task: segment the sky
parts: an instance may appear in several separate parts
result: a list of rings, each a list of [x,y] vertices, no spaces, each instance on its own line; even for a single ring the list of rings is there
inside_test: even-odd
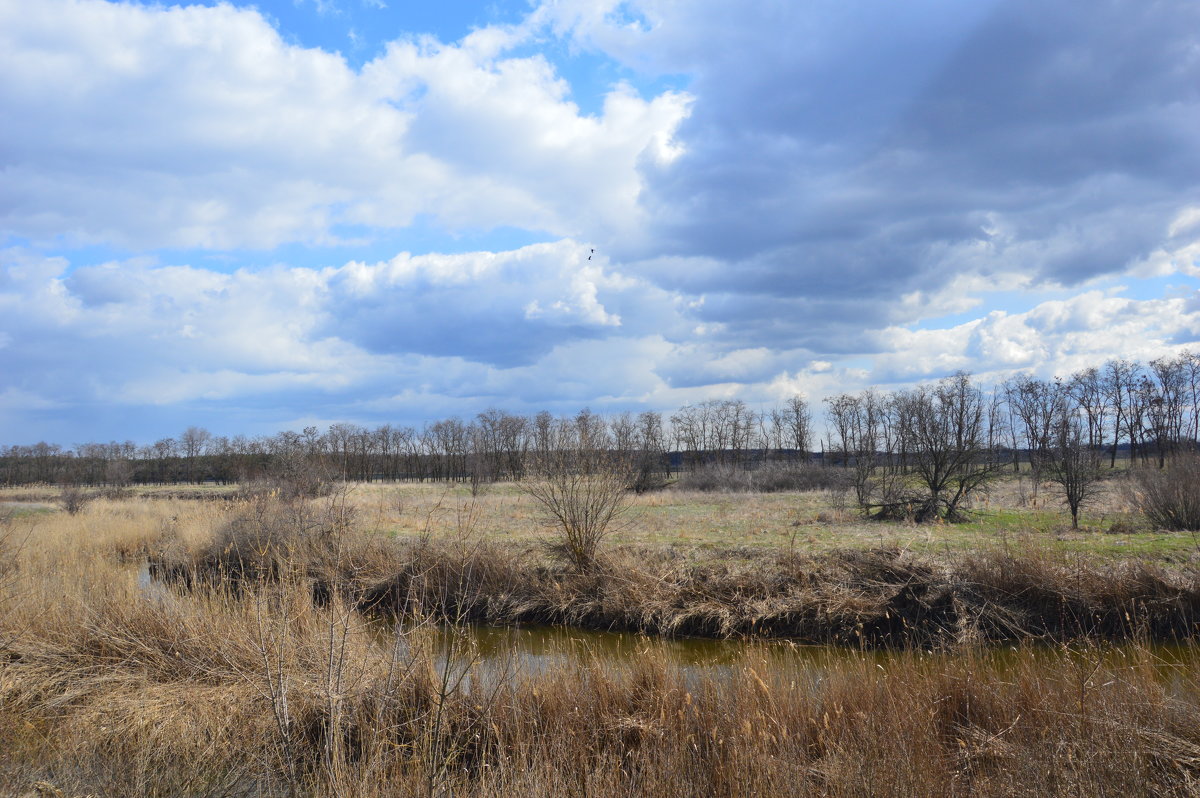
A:
[[[97,0],[0,0],[0,445],[158,439],[198,424],[221,436],[336,424],[414,424],[496,408],[518,413],[665,410],[708,399],[739,399],[764,410],[802,392],[818,407],[826,396],[873,386],[891,390],[967,369],[985,383],[1023,372],[1051,378],[1120,357],[1148,360],[1200,345],[1200,5],[1192,0],[762,0],[747,4],[718,0],[279,0],[163,3]]]

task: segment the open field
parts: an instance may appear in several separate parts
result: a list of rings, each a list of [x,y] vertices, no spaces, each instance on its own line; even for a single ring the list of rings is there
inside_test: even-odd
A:
[[[1121,557],[1129,555],[1174,561],[1187,560],[1200,551],[1193,535],[1152,529],[1135,511],[1117,479],[1110,483],[1098,501],[1084,510],[1080,530],[1071,530],[1068,516],[1051,489],[1045,486],[1033,497],[1028,478],[1008,477],[994,485],[988,496],[973,507],[971,523],[935,525],[865,521],[852,505],[825,491],[798,493],[707,493],[669,490],[633,497],[629,511],[614,527],[608,541],[615,546],[670,546],[730,554],[747,547],[815,553],[844,547],[895,546],[920,552],[968,551],[1030,543],[1049,550]],[[535,543],[548,535],[535,503],[511,484],[497,484],[474,498],[467,486],[455,484],[403,483],[397,485],[363,484],[355,486],[350,497],[366,527],[391,536],[408,537],[430,530],[437,534],[470,531],[499,542]]]
[[[289,502],[200,487],[210,500],[185,499],[179,488],[95,499],[71,516],[35,490],[2,492],[0,519],[0,783],[13,795],[808,795],[1196,795],[1200,783],[1200,657],[1190,641],[1200,614],[1196,542],[1190,534],[1152,531],[1113,490],[1073,534],[1061,513],[1033,503],[1013,481],[999,486],[971,524],[924,526],[865,522],[825,493],[641,495],[606,544],[598,572],[574,575],[548,555],[536,506],[512,486],[498,485],[474,498],[464,486],[360,484],[321,499]],[[530,672],[519,665],[481,670],[478,642],[460,622],[472,618],[571,622],[690,634],[778,634],[839,643],[816,656],[782,658],[751,645],[710,673],[687,670],[654,650],[613,662],[586,653]],[[407,612],[410,622],[384,628],[355,608],[371,604]],[[177,576],[174,589],[145,583],[146,557]],[[879,643],[901,645],[885,658],[870,650]]]

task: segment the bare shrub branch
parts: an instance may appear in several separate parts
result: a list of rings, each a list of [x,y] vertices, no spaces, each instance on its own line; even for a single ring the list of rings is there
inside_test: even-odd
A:
[[[635,476],[635,470],[628,454],[607,449],[607,433],[600,418],[585,412],[573,420],[561,419],[553,424],[551,445],[534,455],[530,476],[520,483],[523,491],[538,503],[545,522],[556,529],[557,537],[550,548],[581,572],[591,571],[594,566],[597,550],[613,522],[627,511],[629,500],[629,488]]]

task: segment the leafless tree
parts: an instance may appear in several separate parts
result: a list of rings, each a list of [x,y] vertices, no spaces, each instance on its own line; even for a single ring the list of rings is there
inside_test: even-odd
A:
[[[1103,385],[1114,413],[1113,438],[1110,459],[1110,468],[1115,467],[1118,450],[1123,436],[1129,442],[1131,462],[1135,457],[1138,434],[1135,429],[1140,423],[1141,412],[1136,403],[1136,388],[1139,382],[1141,371],[1139,364],[1124,359],[1113,359],[1105,364]]]
[[[887,476],[881,467],[885,461],[884,441],[887,436],[885,429],[888,420],[887,401],[877,390],[869,389],[856,395],[844,394],[827,400],[831,430],[830,451],[836,452],[842,463],[853,470],[855,495],[860,507],[869,507],[880,499],[881,478]]]
[[[1000,450],[1002,428],[996,398],[988,398],[971,381],[969,375],[960,372],[933,385],[922,386],[896,396],[897,422],[906,427],[906,434],[911,443],[912,478],[916,481],[904,495],[871,508],[879,518],[907,516],[919,521],[942,519],[952,521],[963,520],[963,505],[990,482],[1002,468]]]
[[[1047,382],[1028,375],[1021,375],[1006,382],[1003,387],[1005,398],[1014,422],[1014,438],[1024,444],[1032,474],[1033,491],[1035,496],[1043,477],[1044,466],[1049,456],[1054,424],[1067,393],[1061,382]]]
[[[1097,368],[1091,367],[1074,374],[1068,384],[1069,397],[1085,414],[1087,425],[1087,442],[1090,447],[1100,449],[1104,447],[1106,428],[1109,413],[1112,409],[1111,398],[1104,388],[1104,377]]]
[[[1155,442],[1159,468],[1164,467],[1168,456],[1177,450],[1184,435],[1186,413],[1189,394],[1189,360],[1187,355],[1165,357],[1152,360],[1149,365],[1149,374],[1143,378],[1142,387],[1146,409],[1149,433]]]
[[[1088,440],[1086,414],[1074,402],[1061,406],[1052,425],[1052,434],[1044,465],[1047,478],[1056,485],[1069,509],[1073,528],[1078,528],[1079,509],[1101,491],[1102,457],[1100,447],[1091,445]]]
[[[786,404],[785,409],[786,428],[788,433],[787,439],[787,445],[794,450],[798,458],[806,463],[812,450],[812,417],[807,401],[803,395],[798,394],[791,397]]]

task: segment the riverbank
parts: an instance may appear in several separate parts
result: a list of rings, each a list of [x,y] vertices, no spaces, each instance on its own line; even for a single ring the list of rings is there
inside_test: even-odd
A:
[[[442,517],[461,520],[404,534],[381,533],[371,503],[343,495],[307,502],[98,499],[74,517],[62,512],[10,516],[3,524],[0,582],[0,780],[12,794],[111,795],[751,795],[1188,795],[1200,782],[1200,658],[1191,643],[1197,606],[1195,564],[1187,559],[1084,555],[1016,540],[943,551],[889,545],[806,551],[799,546],[700,546],[615,542],[592,574],[576,574],[551,558],[535,540],[490,533],[465,502]],[[680,634],[777,635],[830,643],[816,669],[810,656],[769,655],[752,642],[720,662],[720,678],[708,678],[648,647],[632,658],[601,657],[579,642],[571,657],[482,668],[479,644],[463,624],[493,618]],[[147,555],[175,588],[147,590],[137,570]],[[382,629],[372,614],[385,610],[409,619]],[[1001,653],[984,643],[1022,639]],[[1164,650],[1154,640],[1185,640]]]
[[[345,495],[312,502],[260,497],[231,510],[205,540],[186,546],[165,542],[151,558],[151,574],[184,589],[234,588],[287,577],[305,580],[317,602],[336,594],[358,610],[456,623],[563,625],[592,630],[627,630],[651,635],[710,637],[785,637],[804,643],[864,647],[945,648],[1024,641],[1121,640],[1172,641],[1192,638],[1200,629],[1200,560],[1110,556],[1052,547],[1047,540],[997,541],[981,534],[973,548],[907,548],[896,543],[811,550],[765,546],[690,547],[650,543],[608,545],[590,569],[580,572],[533,541],[486,533],[478,503],[461,504],[452,527],[392,538],[364,522],[362,508]]]
[[[971,649],[944,656],[909,650],[880,658],[843,648],[815,670],[802,660],[760,657],[753,646],[722,664],[722,678],[702,679],[651,651],[616,662],[579,654],[538,671],[478,669],[470,638],[464,635],[453,659],[435,657],[432,627],[417,624],[386,636],[337,602],[317,608],[296,584],[226,595],[148,601],[130,584],[98,571],[74,577],[35,618],[20,611],[5,624],[6,652],[0,671],[0,780],[21,790],[64,795],[275,795],[670,796],[1187,795],[1200,778],[1200,667],[1195,649],[1185,647],[1168,662],[1152,646],[1017,648],[998,659]]]

